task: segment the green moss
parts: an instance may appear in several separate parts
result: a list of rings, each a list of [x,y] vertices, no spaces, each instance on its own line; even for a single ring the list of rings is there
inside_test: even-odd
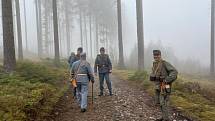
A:
[[[67,89],[67,85],[62,84],[65,74],[65,68],[57,68],[46,65],[42,63],[23,62],[19,62],[17,65],[16,71],[14,74],[10,75],[0,72],[0,109],[1,107],[0,114],[0,120],[14,121],[15,120],[19,121],[24,120],[28,120],[31,118],[35,118],[39,119],[47,115],[52,109],[58,100],[63,94]]]

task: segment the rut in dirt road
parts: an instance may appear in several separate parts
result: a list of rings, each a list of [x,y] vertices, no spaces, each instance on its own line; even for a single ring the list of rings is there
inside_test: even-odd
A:
[[[92,106],[91,101],[92,97],[91,90],[91,84],[90,84],[88,100],[88,107],[87,112],[83,113],[80,112],[80,108],[78,106],[76,102],[73,98],[71,93],[72,91],[73,90],[69,90],[65,95],[59,102],[57,106],[56,106],[52,116],[51,117],[52,120],[57,121],[154,121],[155,119],[160,117],[161,115],[160,111],[158,107],[153,106],[153,102],[152,99],[144,90],[136,88],[135,86],[131,86],[127,81],[121,80],[116,77],[112,75],[111,80],[112,78],[114,96],[108,96],[107,89],[106,91],[106,95],[101,97],[97,96],[99,93],[99,88],[98,81],[95,82],[94,87],[94,103]],[[189,119],[187,119],[180,115],[176,112],[171,112],[175,116],[171,116],[172,121],[174,119],[177,121],[189,121]]]

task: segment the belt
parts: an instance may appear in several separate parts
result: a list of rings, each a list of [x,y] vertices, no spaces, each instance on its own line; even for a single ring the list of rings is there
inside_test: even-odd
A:
[[[100,65],[97,66],[101,67],[108,67],[108,65],[102,65],[104,64]]]
[[[76,74],[79,76],[87,76],[87,74]]]

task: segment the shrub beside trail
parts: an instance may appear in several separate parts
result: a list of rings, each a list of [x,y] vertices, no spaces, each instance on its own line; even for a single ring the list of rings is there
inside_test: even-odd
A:
[[[8,74],[4,73],[2,67],[0,67],[0,120],[14,121],[15,120],[38,120],[49,114],[53,107],[59,99],[64,93],[68,87],[65,82],[66,76],[65,78],[66,68],[63,66],[56,68],[52,62],[30,62],[18,62],[16,70],[13,74]]]

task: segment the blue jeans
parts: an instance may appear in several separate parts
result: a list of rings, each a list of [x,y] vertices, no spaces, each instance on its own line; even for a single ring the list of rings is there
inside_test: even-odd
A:
[[[81,108],[82,109],[86,109],[87,107],[87,102],[88,88],[88,84],[86,83],[79,83],[78,81],[77,86],[77,90],[76,88],[77,92],[77,96],[76,94],[77,98],[77,100],[79,105]]]
[[[109,90],[109,93],[112,94],[112,83],[109,77],[109,73],[99,73],[100,87],[100,94],[103,94],[104,86],[104,80],[106,80],[106,83]]]

